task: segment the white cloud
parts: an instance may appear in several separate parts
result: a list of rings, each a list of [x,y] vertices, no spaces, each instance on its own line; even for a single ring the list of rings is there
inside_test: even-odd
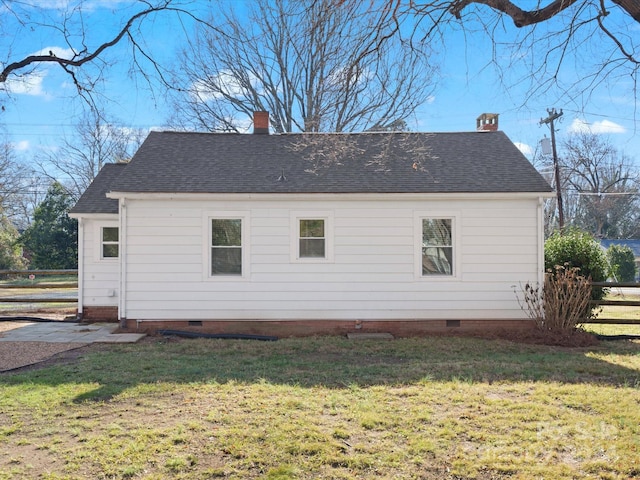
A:
[[[190,94],[193,99],[205,103],[214,100],[220,96],[220,95],[216,93],[202,80],[198,80],[191,85]]]
[[[247,88],[238,77],[228,71],[222,71],[215,76],[204,80],[199,80],[193,83],[190,92],[193,99],[203,102],[206,102],[224,97],[225,96],[235,98],[244,98]],[[260,86],[257,77],[248,73],[248,79],[253,89],[259,92]]]
[[[518,142],[514,142],[515,146],[526,156],[529,156],[533,154],[533,148],[527,144],[522,143]]]
[[[582,119],[575,118],[573,121],[568,130],[572,133],[588,133],[597,134],[620,133],[626,133],[626,129],[620,125],[608,120],[603,120],[589,123]]]
[[[46,94],[42,88],[43,81],[47,73],[46,71],[42,71],[38,72],[34,72],[23,76],[9,78],[5,83],[5,86],[8,92],[12,94],[20,94],[36,96],[42,96]]]
[[[59,10],[65,12],[76,8],[80,5],[77,1],[67,0],[32,0],[28,6],[42,9],[55,10]],[[118,5],[130,3],[128,0],[90,0],[82,3],[82,10],[85,12],[90,12],[99,8],[104,8],[115,9]]]
[[[23,95],[39,96],[46,97],[48,95],[43,88],[44,79],[48,76],[48,68],[42,67],[57,67],[56,64],[44,62],[37,62],[31,65],[39,68],[27,74],[20,74],[10,77],[5,83],[5,87],[10,94]],[[52,46],[46,47],[31,53],[27,56],[47,56],[52,54],[57,57],[66,58],[72,58],[74,54],[73,50],[66,48]]]
[[[49,47],[45,47],[40,50],[35,52],[29,55],[40,56],[47,56],[53,54],[54,56],[64,58],[72,58],[74,54],[73,50],[68,48],[64,48],[53,46]]]
[[[19,151],[26,151],[30,149],[30,145],[29,141],[25,140],[23,140],[12,144],[14,150]]]

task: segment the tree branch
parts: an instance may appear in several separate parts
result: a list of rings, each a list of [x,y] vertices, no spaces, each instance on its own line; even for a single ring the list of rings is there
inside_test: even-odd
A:
[[[640,60],[636,59],[632,54],[628,52],[622,44],[615,35],[608,30],[604,25],[602,21],[603,14],[597,16],[597,20],[599,27],[616,45],[618,49],[629,62],[636,64],[640,64]]]
[[[450,11],[457,19],[461,19],[461,11],[471,4],[481,4],[485,5],[511,17],[515,25],[519,28],[543,22],[548,20],[577,2],[579,0],[555,0],[545,7],[534,10],[528,11],[522,9],[509,0],[453,0]],[[627,0],[619,0],[615,3],[622,3]]]
[[[127,34],[137,20],[151,14],[165,10],[169,5],[172,0],[168,0],[157,6],[152,6],[130,17],[126,24],[115,37],[111,40],[102,44],[92,52],[82,55],[76,54],[71,58],[67,58],[57,57],[53,52],[49,52],[49,55],[31,55],[8,65],[0,72],[0,83],[5,83],[11,74],[35,63],[56,63],[62,67],[67,73],[71,73],[69,67],[79,67],[86,63],[93,61],[109,48],[114,46],[120,42]],[[77,81],[74,76],[74,81],[77,87],[81,88]]]
[[[612,2],[620,7],[628,13],[635,21],[640,23],[640,3],[636,0],[611,0]]]

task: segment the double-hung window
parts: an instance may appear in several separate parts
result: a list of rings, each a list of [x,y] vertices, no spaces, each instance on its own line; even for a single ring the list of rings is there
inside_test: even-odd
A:
[[[211,242],[210,243],[210,272],[211,276],[242,276],[243,272],[243,248],[242,244],[243,218],[212,218],[210,221]]]
[[[319,262],[333,262],[333,215],[329,212],[293,212],[291,218],[292,231],[291,246],[291,258],[292,262],[310,263]]]
[[[119,254],[119,231],[118,227],[102,227],[100,232],[101,238],[101,258],[104,259],[114,258],[118,258]]]
[[[455,241],[454,230],[454,218],[421,218],[421,274],[423,277],[434,276],[453,276],[456,274],[455,267],[455,258],[454,245]]]
[[[324,219],[299,219],[299,258],[326,258],[326,232]]]

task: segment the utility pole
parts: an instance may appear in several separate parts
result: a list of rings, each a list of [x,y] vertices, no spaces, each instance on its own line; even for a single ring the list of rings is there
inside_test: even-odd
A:
[[[556,146],[555,135],[554,121],[563,115],[562,108],[559,113],[554,109],[547,109],[547,111],[549,116],[545,119],[541,119],[540,124],[550,124],[552,151],[554,165],[556,190],[558,213],[558,218],[560,230],[562,232],[564,225],[564,220],[563,205],[561,189],[560,175],[559,162],[558,162]]]

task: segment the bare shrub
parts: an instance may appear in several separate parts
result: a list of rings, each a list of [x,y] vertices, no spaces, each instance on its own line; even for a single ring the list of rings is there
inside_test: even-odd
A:
[[[590,307],[591,292],[592,288],[590,278],[580,275],[580,269],[576,267],[556,266],[554,271],[548,271],[545,275],[543,288],[527,283],[523,289],[524,297],[522,307],[535,322],[538,329],[546,332],[565,335],[575,331],[577,325],[583,322],[587,316],[595,316],[598,312],[593,312]]]

